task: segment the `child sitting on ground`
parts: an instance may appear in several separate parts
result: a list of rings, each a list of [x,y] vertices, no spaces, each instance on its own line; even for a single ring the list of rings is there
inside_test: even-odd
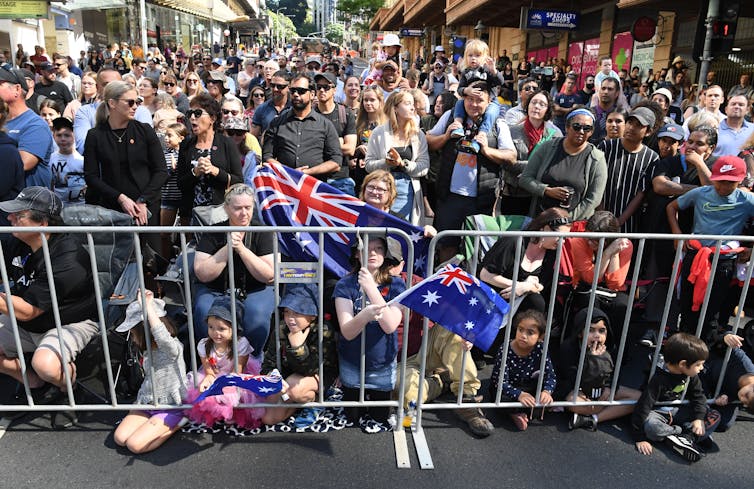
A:
[[[719,424],[720,416],[718,412],[708,409],[701,382],[698,375],[702,370],[709,353],[706,344],[700,339],[687,333],[678,333],[668,339],[663,349],[664,363],[658,364],[657,369],[638,401],[632,417],[632,425],[636,448],[641,454],[650,455],[654,449],[650,441],[663,441],[676,452],[692,463],[700,460],[704,453],[697,443],[709,441],[709,436]],[[689,404],[680,406],[668,405],[658,405],[658,403],[681,400],[685,391]]]
[[[496,356],[489,391],[492,398],[496,398],[498,386],[502,381],[502,391],[501,400],[508,402],[518,401],[528,408],[533,409],[536,405],[544,406],[553,402],[552,394],[556,386],[556,375],[549,355],[545,363],[542,390],[538,401],[535,396],[540,373],[546,322],[544,315],[535,309],[517,313],[513,320],[515,336],[509,344],[503,375],[501,380],[502,361],[504,349],[500,348]],[[529,416],[523,411],[517,409],[509,415],[516,427],[522,432],[528,428]]]
[[[496,98],[495,87],[500,87],[500,81],[496,73],[494,61],[489,54],[489,46],[484,42],[476,38],[466,43],[463,60],[464,70],[458,84],[458,94],[461,99],[456,103],[453,114],[453,121],[463,125],[451,132],[451,137],[458,138],[465,138],[466,132],[463,126],[466,115],[463,100],[464,96],[478,96],[482,93],[480,88],[472,87],[472,83],[479,81],[484,81],[489,92],[491,102],[486,109],[477,134],[485,137],[491,131],[500,113],[500,106]],[[468,143],[474,153],[478,153],[482,146],[476,141],[472,140]]]
[[[589,327],[582,375],[578,393],[577,402],[606,401],[610,400],[614,368],[614,361],[607,347],[609,328],[609,319],[607,314],[598,308],[594,308],[592,314]],[[580,334],[565,341],[561,348],[558,366],[558,390],[556,398],[571,401],[574,397],[574,390],[583,340],[583,331],[589,309],[584,308],[575,315],[574,324]],[[596,432],[598,422],[620,418],[633,412],[634,404],[610,406],[576,406],[567,408],[573,413],[569,420],[569,430],[584,427]],[[641,392],[620,385],[614,396],[615,400],[639,399]]]

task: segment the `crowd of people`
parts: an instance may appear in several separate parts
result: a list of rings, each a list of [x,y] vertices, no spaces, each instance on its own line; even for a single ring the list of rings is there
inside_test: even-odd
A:
[[[350,57],[308,56],[301,49],[216,52],[150,49],[146,54],[114,42],[105,52],[81,52],[79,60],[57,53],[49,57],[39,45],[28,59],[21,45],[14,62],[0,69],[0,162],[7,177],[0,189],[2,218],[13,227],[59,225],[62,207],[78,203],[94,204],[130,215],[137,225],[188,225],[195,207],[224,206],[227,225],[247,227],[249,231],[198,235],[193,271],[197,284],[192,307],[201,370],[186,377],[182,344],[160,298],[151,293],[131,305],[118,331],[131,331],[141,350],[153,349],[151,370],[136,398],[139,403],[177,404],[194,398],[223,372],[271,373],[280,350],[285,387],[276,397],[284,406],[268,409],[235,409],[236,404],[255,403],[254,396],[228,394],[183,413],[176,410],[132,411],[116,429],[115,440],[136,453],[156,449],[187,421],[237,423],[245,427],[277,423],[294,416],[297,428],[312,425],[322,409],[295,410],[283,404],[310,402],[337,380],[346,401],[358,400],[361,386],[366,400],[386,401],[403,388],[407,408],[423,385],[424,403],[463,388],[464,409],[455,410],[476,436],[489,436],[495,427],[474,404],[485,398],[469,342],[438,326],[430,328],[426,378],[420,379],[418,347],[411,345],[404,385],[397,381],[397,358],[402,310],[387,303],[410,286],[399,247],[391,237],[376,235],[352,245],[352,272],[325,282],[325,311],[319,311],[318,288],[301,283],[286,287],[281,297],[280,345],[270,333],[275,301],[273,235],[257,233],[252,176],[255,167],[281,163],[423,229],[428,240],[441,231],[461,229],[467,217],[478,214],[527,216],[526,230],[571,232],[569,309],[552,322],[570,334],[540,374],[549,292],[561,264],[554,263],[558,238],[531,238],[518,249],[514,238],[499,238],[473,273],[519,307],[509,343],[502,332],[487,354],[495,360],[488,398],[519,402],[528,409],[511,411],[512,423],[526,430],[534,409],[565,398],[583,402],[634,399],[637,405],[570,407],[569,426],[596,429],[597,423],[631,414],[639,453],[650,454],[653,441],[665,441],[690,461],[699,460],[714,428],[733,424],[736,398],[748,407],[754,406],[754,365],[741,348],[744,340],[727,328],[741,290],[734,280],[751,253],[745,242],[725,241],[715,270],[709,266],[717,241],[685,241],[678,299],[661,339],[651,327],[641,342],[664,342],[664,361],[643,392],[623,385],[610,393],[617,344],[630,300],[626,292],[629,268],[640,266],[640,277],[653,280],[671,277],[675,250],[672,241],[649,241],[642,264],[633,263],[635,242],[619,233],[663,233],[737,236],[747,233],[754,210],[754,123],[750,123],[753,91],[747,74],[726,93],[719,85],[691,86],[683,59],[642,81],[637,69],[614,71],[610,57],[601,58],[598,73],[577,75],[561,61],[523,61],[514,69],[505,50],[496,60],[483,40],[468,40],[462,59],[452,63],[439,45],[428,62],[407,63],[398,37],[389,33],[374,47],[368,67],[358,74]],[[24,352],[34,353],[27,379],[34,401],[49,400],[66,387],[65,369],[75,379],[75,357],[97,333],[89,261],[66,235],[43,235],[16,230],[2,237],[10,270],[17,272],[12,301],[0,301],[0,371],[24,382],[9,316],[15,314]],[[364,427],[387,426],[389,408],[349,408],[348,418]],[[734,349],[716,409],[706,409],[705,396],[715,392],[720,346]],[[64,335],[60,351],[43,253],[48,247]],[[145,241],[169,260],[178,253],[168,229],[163,235],[145,235]],[[459,237],[444,237],[437,245],[440,263],[460,252]],[[706,285],[712,284],[699,339],[695,334]],[[580,239],[577,230],[616,234],[613,240]],[[688,385],[689,406],[667,408],[656,403],[677,400]],[[55,426],[71,426],[76,414],[60,411]],[[600,289],[590,318],[587,309],[594,280]],[[360,377],[361,335],[366,343],[366,373]],[[575,385],[581,355],[586,359],[580,385]],[[233,322],[238,325],[238,344],[231,344]],[[318,349],[323,349],[324,372],[319,372]],[[319,344],[319,316],[327,317]],[[234,276],[229,278],[228,262],[232,256]]]

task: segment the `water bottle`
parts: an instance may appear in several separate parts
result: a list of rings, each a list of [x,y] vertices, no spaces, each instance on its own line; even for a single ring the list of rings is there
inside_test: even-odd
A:
[[[416,405],[416,401],[412,400],[409,404],[408,408],[404,414],[403,423],[403,428],[413,428],[415,425]]]

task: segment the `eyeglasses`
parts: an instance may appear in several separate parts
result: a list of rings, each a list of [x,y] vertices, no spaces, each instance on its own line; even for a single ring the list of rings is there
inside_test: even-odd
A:
[[[534,100],[529,103],[529,105],[537,107],[542,107],[546,108],[550,105],[548,103],[544,101]]]
[[[189,83],[197,83],[200,81],[197,79],[187,79],[186,82]]]
[[[577,123],[574,123],[569,126],[576,132],[582,132],[586,133],[590,132],[595,128],[591,125]]]
[[[208,116],[207,112],[202,109],[191,109],[186,112],[186,114],[189,118],[194,117],[198,119],[199,118],[206,113]]]
[[[265,94],[260,92],[258,92],[253,94],[252,93],[252,97],[257,98],[264,98]]]
[[[367,185],[365,188],[366,191],[378,194],[382,194],[387,193],[388,189],[375,186],[376,185]]]
[[[328,91],[333,88],[333,86],[328,84],[329,85],[322,85],[318,84],[317,86],[316,84],[316,90],[319,91]]]
[[[293,94],[303,95],[309,92],[310,92],[310,88],[306,87],[291,87],[289,91]]]
[[[133,107],[135,105],[139,105],[140,103],[141,102],[137,99],[116,99],[127,103],[129,107]]]
[[[237,116],[240,112],[239,110],[223,109],[222,108],[222,113],[225,115],[232,114],[233,116]]]
[[[177,84],[173,82],[163,82],[163,85],[167,87],[173,87]]]
[[[270,83],[269,86],[273,89],[275,89],[281,91],[288,87],[290,85],[286,84],[282,84]]]
[[[533,92],[537,90],[539,88],[536,86],[526,86],[521,89],[524,91],[529,92]]]
[[[226,129],[226,134],[230,136],[244,136],[247,132],[241,129]]]

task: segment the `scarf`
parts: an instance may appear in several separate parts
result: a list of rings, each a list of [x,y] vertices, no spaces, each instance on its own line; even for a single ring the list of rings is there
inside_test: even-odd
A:
[[[544,121],[539,128],[535,128],[531,123],[527,116],[524,120],[524,131],[529,143],[528,148],[530,153],[534,148],[540,141],[543,135],[545,127]]]

